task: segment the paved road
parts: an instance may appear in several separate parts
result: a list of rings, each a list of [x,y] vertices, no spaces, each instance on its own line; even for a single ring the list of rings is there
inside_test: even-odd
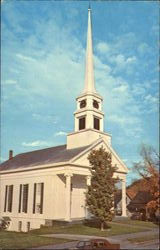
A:
[[[147,243],[139,244],[131,244],[126,241],[122,243],[120,242],[119,241],[121,248],[121,250],[124,249],[132,250],[133,249],[146,249],[150,250],[159,249],[159,242],[157,239],[156,241],[152,241]],[[36,249],[44,249],[42,250],[49,249],[54,249],[52,250],[61,249],[72,249],[76,246],[77,242],[78,241],[73,241],[75,242],[70,242],[66,243],[53,245],[45,246],[37,248],[33,248]]]
[[[155,249],[159,249],[158,230],[157,228],[146,232],[141,232],[137,233],[127,234],[120,235],[108,237],[103,237],[91,236],[83,235],[63,234],[53,234],[43,235],[48,237],[63,238],[69,239],[72,241],[66,243],[53,245],[40,247],[33,249],[60,249],[73,248],[75,247],[78,240],[96,238],[101,238],[109,240],[109,242],[114,243],[120,243],[121,249],[131,249],[129,250],[136,249],[147,249],[151,250]],[[147,242],[139,244],[134,244],[129,242],[128,239],[141,237],[143,236],[147,237],[148,236],[154,235],[157,234],[157,238],[158,239]]]

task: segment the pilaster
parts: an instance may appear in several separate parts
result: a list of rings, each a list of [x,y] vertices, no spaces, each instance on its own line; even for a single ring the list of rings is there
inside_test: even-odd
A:
[[[66,215],[65,219],[66,221],[70,221],[71,219],[71,177],[74,175],[71,173],[67,173],[66,175],[65,173],[66,181]]]

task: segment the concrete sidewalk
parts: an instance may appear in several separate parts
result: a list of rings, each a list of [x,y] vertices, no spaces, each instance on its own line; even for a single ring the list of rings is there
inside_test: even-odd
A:
[[[146,236],[144,237],[150,236],[156,234],[157,234],[157,238],[159,234],[159,230],[156,228],[151,230],[150,231],[146,231],[142,232],[132,233],[120,235],[111,236],[107,237],[96,236],[84,235],[68,234],[48,234],[42,235],[40,236],[50,237],[61,238],[73,240],[92,239],[95,238],[107,239],[112,242],[114,241],[115,242],[122,240],[124,240],[136,238]]]

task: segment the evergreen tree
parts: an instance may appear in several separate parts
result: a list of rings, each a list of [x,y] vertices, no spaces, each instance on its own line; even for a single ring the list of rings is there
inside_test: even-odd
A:
[[[114,194],[116,190],[115,184],[118,180],[113,178],[113,175],[116,169],[117,168],[112,166],[112,160],[111,155],[110,153],[105,151],[105,150],[102,146],[100,149],[96,150],[91,150],[93,151],[89,154],[88,159],[91,165],[91,175],[92,173],[91,180],[91,184],[88,188],[88,192],[86,194],[86,204],[88,208],[89,212],[99,219],[101,223],[101,230],[104,230],[104,226],[107,221],[111,221],[113,219],[114,215]]]

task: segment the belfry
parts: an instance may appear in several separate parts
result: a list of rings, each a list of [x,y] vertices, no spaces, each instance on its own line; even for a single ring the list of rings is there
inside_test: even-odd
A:
[[[126,216],[126,174],[129,172],[126,166],[111,146],[111,135],[104,132],[104,114],[102,108],[103,98],[97,92],[95,88],[92,43],[91,7],[88,8],[88,25],[87,40],[86,61],[85,80],[84,89],[80,95],[76,98],[77,108],[74,114],[74,132],[67,134],[67,144],[19,154],[11,157],[0,165],[0,217],[4,218],[8,218],[8,230],[15,231],[28,231],[32,229],[38,228],[42,225],[53,225],[55,220],[66,221],[82,220],[90,216],[85,205],[85,195],[88,185],[91,185],[91,167],[88,160],[88,156],[92,150],[102,147],[112,155],[112,165],[117,167],[114,177],[119,177],[122,183],[122,216]]]

